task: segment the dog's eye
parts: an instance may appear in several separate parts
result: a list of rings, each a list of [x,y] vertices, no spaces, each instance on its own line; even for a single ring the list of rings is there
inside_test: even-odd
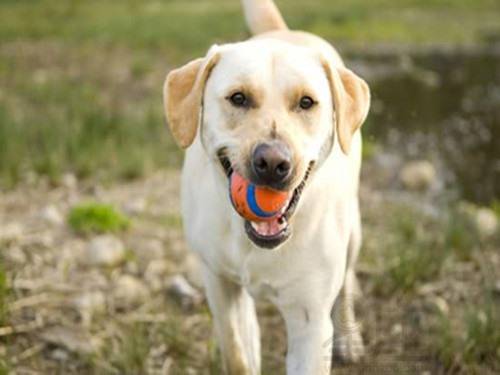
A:
[[[315,103],[315,102],[311,97],[307,96],[303,96],[300,100],[299,105],[301,109],[307,110],[311,108]]]
[[[239,107],[245,107],[248,105],[248,101],[245,95],[244,94],[240,92],[235,92],[237,93],[232,94],[229,99],[234,106]]]

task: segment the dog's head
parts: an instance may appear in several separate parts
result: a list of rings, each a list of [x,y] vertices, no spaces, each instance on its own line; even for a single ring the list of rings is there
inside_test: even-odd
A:
[[[260,247],[274,248],[285,241],[291,234],[290,221],[310,172],[327,156],[335,139],[339,141],[341,149],[345,154],[349,153],[351,137],[365,119],[369,106],[369,90],[366,83],[349,70],[336,67],[319,54],[309,49],[293,46],[287,43],[266,41],[246,42],[212,47],[206,57],[195,60],[169,73],[164,86],[164,103],[167,121],[177,143],[184,148],[190,146],[198,133],[205,150],[228,177],[234,170],[254,183],[275,189],[294,191],[285,213],[276,222],[263,225],[246,221],[245,226],[249,238]]]

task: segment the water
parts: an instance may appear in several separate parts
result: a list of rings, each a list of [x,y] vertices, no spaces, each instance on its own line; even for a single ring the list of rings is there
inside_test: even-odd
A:
[[[439,166],[438,171],[446,186],[464,198],[478,203],[487,204],[500,197],[500,48],[491,47],[467,51],[439,50],[432,52],[410,54],[378,53],[355,57],[354,64],[370,83],[373,97],[373,106],[364,134],[388,150],[395,152],[407,159],[430,159]]]

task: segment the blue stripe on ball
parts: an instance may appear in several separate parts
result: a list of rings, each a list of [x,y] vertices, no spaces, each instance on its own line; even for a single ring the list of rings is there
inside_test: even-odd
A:
[[[275,216],[276,212],[267,213],[260,208],[257,203],[255,193],[255,185],[250,183],[247,189],[247,202],[250,209],[254,214],[260,217],[266,217],[264,218]]]

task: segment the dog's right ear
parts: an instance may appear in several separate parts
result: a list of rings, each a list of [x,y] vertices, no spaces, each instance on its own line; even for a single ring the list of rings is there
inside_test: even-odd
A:
[[[191,145],[196,135],[200,119],[200,112],[202,104],[205,85],[210,73],[218,61],[220,57],[217,46],[213,46],[209,51],[206,57],[197,59],[192,61],[178,69],[172,70],[167,76],[163,88],[163,97],[165,114],[168,125],[175,140],[180,147],[185,148]]]

